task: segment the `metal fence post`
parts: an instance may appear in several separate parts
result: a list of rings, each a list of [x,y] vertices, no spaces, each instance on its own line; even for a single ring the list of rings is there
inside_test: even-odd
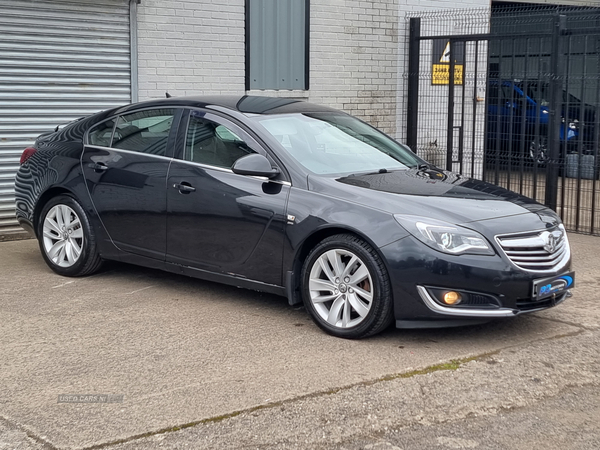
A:
[[[449,49],[449,63],[448,86],[448,102],[447,125],[447,143],[446,166],[446,170],[452,171],[453,167],[454,128],[454,119],[455,97],[455,81],[454,77],[455,67],[455,41],[451,39],[449,41],[450,46]]]
[[[547,164],[545,194],[545,205],[556,211],[557,207],[560,151],[561,145],[560,130],[562,125],[561,116],[563,97],[564,65],[563,49],[561,45],[561,36],[563,36],[566,29],[566,15],[557,15],[554,20],[552,42],[551,67],[550,90],[551,88],[551,103],[548,136],[548,150],[549,156]]]
[[[407,118],[407,144],[415,154],[417,151],[418,125],[419,75],[420,51],[420,30],[421,18],[410,18],[409,48],[408,77],[408,90],[407,95],[408,99]]]

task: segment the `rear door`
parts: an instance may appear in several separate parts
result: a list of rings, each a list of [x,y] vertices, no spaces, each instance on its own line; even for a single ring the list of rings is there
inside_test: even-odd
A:
[[[174,159],[168,174],[167,203],[168,211],[167,234],[167,261],[212,272],[225,273],[276,285],[282,285],[282,260],[286,205],[291,184],[283,179],[275,180],[234,174],[231,169],[234,162],[241,157],[256,152],[266,155],[264,149],[241,128],[225,118],[210,113],[194,110],[189,114],[189,123],[181,127],[185,136],[183,152]]]
[[[164,260],[166,245],[166,176],[173,154],[173,124],[180,112],[170,108],[156,108],[124,114],[108,120],[90,130],[82,157],[82,168],[92,202],[101,221],[114,244],[121,250],[157,259]]]

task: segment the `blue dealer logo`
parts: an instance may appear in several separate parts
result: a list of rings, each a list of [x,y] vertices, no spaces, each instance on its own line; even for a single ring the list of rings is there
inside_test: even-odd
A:
[[[573,278],[570,276],[562,276],[558,278],[560,279],[558,280],[563,280],[567,283],[565,287],[566,288],[570,287],[573,283]]]

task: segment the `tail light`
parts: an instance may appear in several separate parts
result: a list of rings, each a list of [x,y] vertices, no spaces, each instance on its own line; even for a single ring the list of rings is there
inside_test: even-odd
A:
[[[20,159],[20,165],[22,165],[27,161],[36,153],[37,149],[36,149],[32,147],[27,147],[23,152]]]

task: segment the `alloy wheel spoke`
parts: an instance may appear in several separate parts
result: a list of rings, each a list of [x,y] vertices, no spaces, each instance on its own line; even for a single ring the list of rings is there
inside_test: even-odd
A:
[[[56,232],[60,234],[62,231],[60,227],[55,220],[48,216],[45,221],[44,225],[48,228],[49,228]]]
[[[53,260],[55,260],[55,259],[60,252],[64,247],[65,245],[65,241],[61,239],[52,245],[52,246],[48,251],[48,257]]]
[[[47,227],[44,227],[43,232],[43,236],[52,240],[53,241],[57,241],[55,240],[60,239],[60,236],[55,232],[53,233],[51,232],[55,230],[52,230]]]
[[[78,229],[74,229],[71,234],[70,237],[74,239],[79,239],[84,237],[82,228],[76,228]]]
[[[350,273],[355,264],[359,261],[357,256],[353,254],[350,260],[347,264],[341,276],[343,280],[347,275],[348,277]]]
[[[69,225],[71,221],[71,215],[70,208],[69,208],[65,205],[60,205],[59,207],[61,211],[62,215],[63,224],[66,229]]]
[[[326,280],[311,278],[309,281],[309,289],[312,291],[328,291],[333,293],[336,288],[334,284]]]
[[[369,303],[371,302],[373,297],[372,293],[365,290],[359,287],[355,286],[354,288],[355,292],[359,298],[361,298],[365,300]]]
[[[76,227],[80,227],[80,222],[79,218],[75,215],[72,216],[73,220],[69,222],[68,227],[72,229],[73,229]]]
[[[65,249],[66,245],[65,241],[62,241],[62,245],[63,244],[60,249],[56,258],[56,261],[58,265],[64,266],[63,261],[64,263],[65,257]]]
[[[338,251],[334,250],[329,250],[326,254],[333,269],[333,275],[336,277],[340,277],[343,272],[343,264],[339,255]]]
[[[313,303],[322,303],[334,300],[338,297],[340,296],[339,292],[338,294],[332,294],[320,295],[313,297],[312,298]]]
[[[64,226],[64,222],[61,209],[60,206],[57,206],[53,208],[54,214],[54,218],[61,232]]]
[[[71,247],[76,261],[79,257],[81,253],[82,249],[76,241],[72,240],[71,241]]]
[[[367,315],[369,311],[369,307],[365,306],[361,300],[354,294],[349,294],[348,297],[348,301],[349,303],[359,316],[364,317]]]
[[[333,283],[335,279],[335,276],[330,267],[327,261],[327,257],[323,254],[318,260],[319,265],[329,280],[329,281]]]
[[[342,327],[347,327],[351,319],[351,308],[349,302],[346,300],[344,300],[344,304],[342,316]]]
[[[65,255],[68,262],[71,266],[75,261],[75,258],[73,252],[73,247],[70,241],[68,239],[65,244]]]
[[[356,285],[368,277],[369,277],[369,273],[368,270],[365,265],[361,263],[357,270],[351,275],[349,283],[354,286]]]
[[[341,296],[336,299],[332,305],[327,318],[327,322],[334,326],[338,323],[340,319],[340,315],[345,304],[345,301]]]

